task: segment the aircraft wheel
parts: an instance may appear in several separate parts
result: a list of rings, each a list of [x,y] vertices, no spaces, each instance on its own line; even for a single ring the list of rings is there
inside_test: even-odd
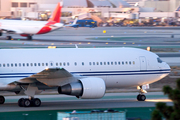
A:
[[[146,96],[145,95],[141,95],[140,99],[142,100],[140,101],[145,101],[146,100]]]
[[[18,100],[18,103],[19,107],[23,107],[24,106],[23,101],[24,103],[24,98],[22,98]]]
[[[33,104],[33,106],[38,107],[41,105],[41,100],[37,98],[36,98],[32,100]]]
[[[137,95],[137,100],[140,101],[140,94]]]
[[[137,100],[140,101],[145,101],[146,100],[146,96],[144,95],[139,94],[137,97]]]
[[[27,38],[28,40],[32,40],[32,36],[28,36]]]
[[[0,104],[4,104],[5,100],[4,96],[0,96]]]
[[[23,104],[24,107],[30,107],[31,105],[31,101],[28,99],[24,99]]]
[[[13,38],[10,36],[6,36],[7,41],[8,40],[11,40]]]

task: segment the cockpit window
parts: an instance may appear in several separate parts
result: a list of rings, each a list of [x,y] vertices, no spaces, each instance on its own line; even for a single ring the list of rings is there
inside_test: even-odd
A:
[[[158,63],[162,63],[163,61],[159,58],[157,58]]]

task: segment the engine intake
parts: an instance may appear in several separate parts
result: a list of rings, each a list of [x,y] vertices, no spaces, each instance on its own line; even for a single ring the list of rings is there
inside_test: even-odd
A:
[[[84,99],[89,99],[102,98],[104,95],[106,90],[106,86],[104,80],[100,78],[82,78],[84,79],[80,79],[78,82],[74,83],[70,83],[60,87],[58,89],[59,94],[63,94],[76,96],[76,97]]]

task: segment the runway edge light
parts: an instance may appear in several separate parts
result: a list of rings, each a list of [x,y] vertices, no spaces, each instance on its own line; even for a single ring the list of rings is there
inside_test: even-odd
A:
[[[55,49],[57,47],[55,46],[48,46],[48,49]]]

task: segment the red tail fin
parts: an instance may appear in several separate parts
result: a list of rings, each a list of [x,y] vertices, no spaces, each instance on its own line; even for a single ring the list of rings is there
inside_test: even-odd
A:
[[[52,15],[51,14],[51,18],[47,21],[49,22],[53,22],[51,21],[59,23],[60,22],[61,12],[62,6],[62,2],[60,3],[58,3],[57,6],[54,11]]]

